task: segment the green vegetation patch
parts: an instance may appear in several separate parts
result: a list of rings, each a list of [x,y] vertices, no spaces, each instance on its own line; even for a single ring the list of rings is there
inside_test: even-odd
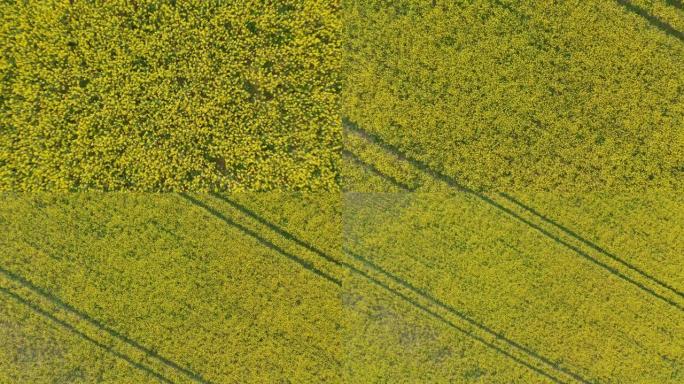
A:
[[[177,1],[163,1],[39,1],[2,1],[0,12],[0,190],[125,190],[148,191],[191,190],[336,190],[341,136],[338,119],[341,26],[338,1]]]

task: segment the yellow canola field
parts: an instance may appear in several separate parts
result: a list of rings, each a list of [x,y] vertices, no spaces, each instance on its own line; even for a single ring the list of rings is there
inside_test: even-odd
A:
[[[0,191],[79,191],[83,190],[128,191],[191,191],[337,190],[341,131],[338,120],[341,55],[339,5],[337,0],[276,1],[199,1],[3,1],[0,5],[0,134]]]
[[[682,276],[680,265],[682,241],[669,226],[682,222],[683,205],[678,199],[654,195],[648,198],[549,194],[493,196],[454,191],[442,193],[248,194],[6,194],[0,206],[0,224],[7,229],[0,234],[0,298],[3,302],[0,381],[23,383],[50,382],[60,376],[86,381],[183,383],[270,382],[616,383],[679,383],[684,363]],[[645,217],[640,224],[631,212]]]

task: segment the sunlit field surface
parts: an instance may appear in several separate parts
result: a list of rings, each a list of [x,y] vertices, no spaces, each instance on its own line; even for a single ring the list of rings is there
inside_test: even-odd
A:
[[[337,0],[282,1],[97,1],[42,1],[4,1],[0,3],[0,167],[0,190],[21,191],[68,191],[93,190],[116,191],[338,190],[340,135],[339,115],[341,24]]]
[[[327,253],[340,249],[339,200],[282,194],[255,194],[236,196],[78,193],[58,196],[54,194],[5,196],[0,209],[0,222],[4,229],[0,235],[0,299],[3,303],[0,315],[0,383],[46,383],[72,376],[76,382],[189,382],[212,383],[277,382],[340,382],[342,347],[339,331],[345,322],[339,303],[341,277],[339,266],[302,245],[310,242]]]
[[[677,383],[684,380],[684,294],[684,282],[681,229],[684,225],[684,202],[681,198],[657,197],[592,196],[579,198],[542,194],[523,199],[547,216],[536,215],[526,208],[501,201],[501,207],[470,193],[349,193],[345,195],[343,252],[362,266],[367,276],[356,275],[350,280],[345,308],[365,308],[370,317],[350,330],[346,339],[356,354],[347,363],[365,382],[524,383]]]
[[[291,382],[606,383],[681,382],[684,363],[682,272],[684,204],[680,197],[544,194],[489,197],[467,192],[448,193],[244,194],[131,194],[5,195],[1,208],[0,261],[1,339],[0,382],[39,383],[60,379],[87,382]]]
[[[680,1],[561,1],[550,5],[543,2],[482,1],[343,1],[345,58],[342,110],[345,132],[345,189],[352,191],[375,191],[377,169],[400,181],[388,190],[414,185],[411,175],[395,166],[397,157],[378,147],[381,143],[397,150],[406,158],[449,176],[472,189],[532,192],[537,191],[559,191],[578,192],[603,191],[683,190],[684,182],[684,12]],[[361,166],[372,176],[364,180],[354,168]]]

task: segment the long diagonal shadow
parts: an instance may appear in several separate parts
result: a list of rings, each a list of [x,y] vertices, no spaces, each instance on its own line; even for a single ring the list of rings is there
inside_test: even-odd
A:
[[[244,214],[259,222],[261,224],[266,226],[271,230],[277,233],[285,238],[314,253],[326,260],[339,266],[342,266],[342,262],[329,255],[311,244],[296,237],[289,232],[274,224],[265,219],[245,206],[240,204],[237,202],[217,193],[212,192],[211,195],[220,200],[230,205]]]
[[[684,307],[670,299],[654,291],[650,288],[626,275],[614,268],[595,258],[573,245],[563,240],[536,224],[524,218],[510,209],[503,206],[489,197],[481,193],[467,187],[461,184],[454,178],[433,169],[422,161],[410,157],[398,148],[386,142],[378,136],[362,129],[345,117],[342,119],[344,127],[387,151],[401,160],[405,161],[434,178],[443,182],[458,191],[468,193],[476,197],[492,207],[496,208],[519,221],[534,229],[555,242],[571,250],[580,256],[594,264],[604,269],[611,274],[636,287],[653,297],[661,300],[679,310],[684,312]]]
[[[428,165],[422,161],[411,158],[401,150],[394,146],[386,142],[378,136],[362,129],[355,123],[350,120],[346,117],[342,117],[342,121],[344,128],[354,132],[363,138],[395,156],[400,161],[406,161],[414,167],[435,179],[439,180],[460,191],[474,193],[475,191],[459,183],[454,179],[433,169]]]
[[[486,196],[480,195],[479,197],[486,202],[520,221],[561,245],[573,251],[580,256],[598,266],[603,268],[613,275],[633,285],[648,294],[663,301],[681,311],[684,311],[684,307],[672,300],[656,292],[650,288],[626,275],[616,269],[593,257],[579,248],[563,240],[536,224],[522,217],[510,209],[505,207]]]
[[[397,296],[408,303],[435,318],[449,327],[455,329],[476,340],[532,370],[558,383],[562,383],[561,380],[526,362],[486,340],[465,329],[458,326],[442,316],[364,272],[352,265],[338,260],[310,243],[299,238],[286,230],[271,222],[244,206],[222,195],[212,193],[213,196],[227,203],[244,214],[249,216],[285,238],[309,250],[324,259],[346,268],[352,272],[362,276],[372,283]],[[554,369],[561,371],[584,383],[590,383],[579,375],[561,367],[557,367],[551,360],[509,339],[472,319],[467,318],[468,322],[480,329],[485,330],[498,339],[506,342],[514,348],[549,365]],[[447,306],[440,301],[388,272],[382,270],[383,274],[420,295],[430,302],[450,311],[465,320],[465,315],[453,308]],[[365,264],[374,266],[376,270],[381,270],[369,261],[357,255],[352,254],[363,260]],[[345,252],[349,252],[343,248]]]
[[[111,347],[101,343],[75,328],[74,326],[63,320],[58,318],[29,301],[6,288],[0,286],[0,290],[22,304],[39,314],[58,324],[87,341],[107,351],[113,355],[127,362],[133,366],[153,376],[163,382],[173,384],[173,382],[159,373],[145,366],[126,355],[116,351]],[[73,313],[102,330],[106,330],[96,321],[91,321],[87,315],[79,313],[66,304],[20,277],[0,267],[0,272],[6,276],[11,280],[38,294],[59,307]]]
[[[441,308],[483,331],[491,335],[528,355],[533,357],[560,371],[569,375],[580,382],[586,383],[590,383],[588,380],[564,367],[560,367],[548,358],[525,346],[511,339],[483,324],[471,318],[464,313],[436,298],[425,291],[416,287],[407,281],[387,271],[373,262],[348,248],[344,247],[344,252],[368,266],[372,269],[386,276],[397,283],[422,297],[431,303]]]
[[[361,167],[369,171],[398,188],[410,192],[415,190],[415,187],[412,187],[405,183],[380,171],[373,165],[364,161],[357,156],[353,153],[345,149],[341,152],[346,156],[352,161]]]
[[[676,29],[676,28],[652,14],[645,9],[635,4],[628,0],[615,0],[618,4],[622,6],[627,10],[643,18],[647,21],[654,27],[660,30],[666,34],[684,42],[684,33]],[[505,3],[499,0],[495,0],[493,3],[507,10],[521,20],[526,21],[529,17],[521,13],[508,4]],[[681,0],[665,0],[665,3],[680,10],[684,10],[684,6]]]
[[[279,247],[270,241],[264,238],[254,231],[230,219],[215,209],[185,193],[178,194],[189,202],[189,203],[205,210],[220,220],[229,225],[234,227],[258,241],[259,243],[277,253],[300,265],[300,266],[322,278],[338,286],[342,285],[340,280],[317,268],[311,263]]]
[[[568,235],[621,264],[664,288],[669,290],[681,297],[684,297],[684,293],[683,293],[665,282],[660,280],[653,276],[611,253],[594,243],[582,237],[573,231],[559,223],[553,220],[529,206],[509,195],[505,193],[499,193],[500,195],[522,208],[533,214],[545,222],[556,227]]]
[[[684,33],[674,28],[673,26],[653,15],[643,8],[634,4],[627,0],[616,0],[616,2],[627,10],[647,20],[651,25],[665,33],[683,42],[684,42]],[[668,4],[680,9],[682,9],[682,2],[670,0]]]
[[[551,380],[556,383],[564,384],[565,382],[539,368],[532,365],[480,336],[474,334],[470,331],[455,324],[448,319],[389,286],[364,272],[350,265],[353,272],[365,278],[369,281],[403,300],[407,303],[424,312],[436,319],[448,327],[462,333],[466,336],[475,340],[529,369]],[[588,381],[583,383],[590,384]]]
[[[665,1],[667,5],[677,8],[677,9],[684,10],[684,5],[681,0],[667,0]]]

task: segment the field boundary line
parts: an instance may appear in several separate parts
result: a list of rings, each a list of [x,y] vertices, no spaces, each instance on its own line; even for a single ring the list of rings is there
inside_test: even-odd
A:
[[[462,185],[454,178],[432,168],[425,163],[409,156],[400,149],[386,142],[378,136],[364,130],[345,116],[342,120],[344,129],[355,134],[380,147],[400,160],[408,163],[459,192],[463,192],[474,196],[489,205],[499,210],[518,221],[537,231],[551,240],[571,250],[578,255],[603,269],[610,274],[617,277],[639,289],[650,296],[666,303],[684,313],[684,306],[669,298],[657,292],[652,288],[634,278],[627,275],[618,269],[594,257],[568,241],[564,240],[500,203],[483,193]]]
[[[32,287],[22,284],[21,280],[14,280],[17,275],[0,268],[0,273],[4,276],[4,280],[9,281],[13,289],[0,284],[0,291],[37,314],[57,324],[71,333],[105,351],[164,383],[175,384],[170,378],[143,363],[139,356],[135,360],[130,353],[118,351],[106,342],[98,341],[97,338],[102,337],[99,327],[91,324],[86,320],[85,323],[90,325],[90,333],[98,334],[98,337],[89,336],[86,331],[75,325],[78,321],[62,318],[69,314],[77,319],[85,320],[79,316],[61,305],[52,301],[49,297],[44,296],[41,292],[33,290]],[[110,344],[112,344],[118,339],[110,335]],[[49,305],[42,304],[42,306],[35,302],[42,301],[49,303]],[[52,310],[44,309],[50,306],[54,307]],[[23,290],[27,291],[20,294],[16,292]],[[59,317],[60,309],[63,314]],[[138,351],[139,354],[146,355],[142,352]]]

